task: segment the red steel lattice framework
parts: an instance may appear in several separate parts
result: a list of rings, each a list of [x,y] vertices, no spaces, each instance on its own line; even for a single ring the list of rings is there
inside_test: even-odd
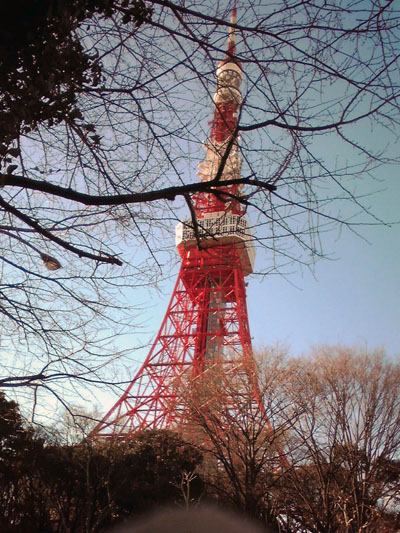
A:
[[[189,379],[206,375],[209,368],[217,366],[225,376],[246,375],[251,384],[255,403],[260,406],[258,387],[254,377],[254,362],[252,354],[246,303],[245,276],[253,272],[254,254],[250,234],[240,201],[241,185],[228,185],[213,193],[198,193],[192,197],[196,219],[178,224],[176,231],[176,244],[182,259],[181,269],[162,325],[146,360],[125,392],[92,432],[91,438],[128,437],[146,429],[178,428],[190,422],[180,386]],[[219,63],[217,71],[217,87],[214,97],[215,109],[209,141],[205,146],[206,153],[205,160],[198,165],[201,181],[232,180],[240,177],[241,163],[236,140],[237,119],[242,99],[239,89],[242,81],[242,69],[236,57],[235,32],[231,25],[228,40],[228,48],[224,60]],[[236,24],[236,8],[232,10],[231,24]]]

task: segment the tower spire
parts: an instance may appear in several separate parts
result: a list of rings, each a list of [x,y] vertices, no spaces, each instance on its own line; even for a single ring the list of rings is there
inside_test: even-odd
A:
[[[204,145],[206,152],[205,160],[198,165],[198,175],[202,181],[212,181],[218,179],[222,181],[239,179],[242,164],[237,143],[237,133],[238,119],[242,102],[242,96],[240,91],[243,75],[240,63],[236,56],[236,30],[231,26],[229,30],[226,56],[219,64],[216,72],[216,88],[213,99],[215,107],[209,139]],[[219,194],[208,193],[202,193],[194,196],[194,200],[197,217],[202,218],[208,214],[213,213],[230,211],[238,215],[245,213],[239,201],[242,186],[236,184],[218,188]],[[236,3],[231,13],[231,24],[236,24]]]
[[[227,51],[230,56],[230,57],[234,57],[236,54],[236,31],[233,25],[236,25],[237,21],[237,15],[236,2],[235,0],[234,5],[234,6],[232,10],[230,22],[231,26],[229,30]]]

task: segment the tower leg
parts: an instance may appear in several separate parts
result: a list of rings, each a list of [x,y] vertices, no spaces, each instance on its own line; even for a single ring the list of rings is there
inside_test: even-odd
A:
[[[244,376],[254,384],[254,397],[258,397],[247,314],[244,277],[237,250],[233,247],[216,246],[211,249],[200,251],[195,248],[189,249],[183,261],[167,311],[158,334],[146,359],[126,391],[92,432],[91,438],[131,437],[138,432],[148,429],[172,429],[189,423],[187,406],[182,395],[190,380],[207,380],[211,373],[222,373],[226,376]]]

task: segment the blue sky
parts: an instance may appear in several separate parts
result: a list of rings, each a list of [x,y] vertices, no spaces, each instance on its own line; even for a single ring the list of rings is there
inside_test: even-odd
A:
[[[307,354],[314,345],[327,344],[361,345],[371,350],[384,347],[392,358],[400,355],[400,253],[400,223],[387,226],[360,226],[360,237],[346,229],[337,227],[321,235],[323,248],[328,258],[319,260],[311,271],[295,262],[286,269],[287,275],[276,273],[265,276],[262,280],[256,275],[248,277],[248,310],[254,348],[282,343],[294,355]],[[119,348],[131,350],[118,364],[119,378],[128,379],[134,376],[149,347],[132,352],[132,347],[149,342],[156,337],[169,302],[179,267],[178,262],[169,276],[168,268],[163,274],[169,278],[161,284],[161,290],[131,287],[126,295],[127,303],[137,309],[137,320],[132,322],[132,333],[119,342]],[[379,218],[388,222],[400,221],[399,205],[400,197],[399,167],[384,166],[373,171],[378,181],[359,179],[357,185],[359,194],[370,195],[365,200]],[[375,131],[361,123],[351,132],[360,144],[385,146],[385,142],[392,143],[392,156],[399,155],[394,134],[379,128]],[[355,163],[352,150],[347,151],[342,142],[319,141],[320,154],[334,167],[342,168]],[[203,121],[204,139],[208,133],[213,110],[210,104],[204,111]],[[256,262],[256,270],[267,270],[271,258],[259,252]],[[200,159],[189,153],[193,169],[187,168],[186,178],[196,179],[195,170]],[[266,151],[279,151],[279,145],[273,146],[274,134],[267,133],[272,144],[267,146],[264,136],[260,145]],[[254,139],[249,134],[243,134],[243,143],[253,148]],[[205,100],[207,96],[203,86],[198,86],[194,93]],[[171,246],[175,240],[172,227],[169,237]],[[343,217],[352,215],[346,212],[347,206],[343,204]],[[260,109],[268,110],[264,102],[260,102]],[[212,74],[210,88],[214,87],[214,74]],[[274,83],[277,78],[271,70],[271,78]]]
[[[400,220],[400,179],[398,167],[386,165],[373,171],[378,181],[365,180],[359,183],[358,192],[371,195],[366,199],[375,215],[385,221],[394,223],[389,226],[381,225],[365,225],[357,228],[361,237],[345,229],[341,232],[337,229],[322,235],[323,249],[330,258],[320,260],[315,264],[314,272],[294,267],[290,276],[269,275],[261,284],[256,279],[249,279],[248,301],[251,330],[255,347],[280,342],[286,345],[295,356],[306,352],[313,346],[323,344],[356,344],[372,349],[384,347],[390,356],[400,356],[400,224],[395,222]]]
[[[321,234],[322,247],[327,257],[316,262],[312,271],[296,262],[285,269],[286,275],[276,273],[265,276],[262,280],[256,274],[248,278],[248,311],[253,344],[256,349],[278,343],[284,344],[292,355],[307,354],[313,347],[323,344],[357,345],[372,350],[383,347],[391,357],[400,355],[400,256],[399,252],[400,238],[399,210],[400,190],[399,168],[393,165],[383,165],[367,174],[346,180],[346,172],[342,173],[343,182],[363,198],[363,202],[380,219],[393,224],[387,225],[367,225],[374,220],[362,215],[355,219],[367,223],[356,228],[360,235],[338,226]],[[132,334],[121,343],[123,347],[130,348],[155,338],[165,314],[179,268],[178,263],[168,279],[160,285],[161,291],[142,289],[131,289],[128,299],[130,304],[143,304],[144,308],[139,317],[140,327],[133,327]],[[376,121],[362,121],[346,129],[345,133],[362,146],[371,147],[391,157],[396,157],[399,151],[394,132],[383,129]],[[320,159],[332,169],[354,168],[354,173],[362,167],[356,151],[333,134],[320,136],[315,142]],[[132,377],[149,349],[144,348],[130,354],[121,364]],[[338,201],[332,208],[333,217],[340,211],[343,218],[351,218],[357,210],[352,204]],[[268,271],[272,259],[264,252],[257,255],[256,270]],[[195,167],[205,154],[201,153],[200,158],[192,162],[192,169],[186,169],[186,178],[195,177]],[[204,121],[204,135],[207,136],[212,110],[211,105]],[[266,147],[264,137],[260,147],[279,151],[279,145],[274,146],[271,133],[271,146]],[[243,134],[242,142],[254,147],[253,139]],[[340,101],[336,87],[330,87],[331,97]],[[174,242],[174,235],[171,227],[170,242]],[[321,191],[329,195],[329,186]]]

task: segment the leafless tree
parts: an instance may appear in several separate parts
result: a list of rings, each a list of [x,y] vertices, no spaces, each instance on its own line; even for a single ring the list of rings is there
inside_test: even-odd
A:
[[[237,508],[256,519],[278,526],[280,509],[277,503],[276,493],[279,489],[282,477],[290,466],[287,460],[284,447],[291,427],[296,421],[297,415],[285,393],[285,385],[288,369],[284,354],[278,349],[270,349],[263,352],[263,366],[257,371],[258,383],[255,382],[256,377],[249,372],[245,365],[241,371],[228,372],[216,363],[206,370],[202,377],[191,380],[185,385],[183,393],[186,405],[190,413],[188,427],[182,430],[187,439],[197,444],[200,448],[204,457],[201,474],[208,487],[208,492],[224,502]]]
[[[292,429],[291,462],[293,466],[287,472],[281,495],[286,498],[287,513],[297,526],[296,531],[327,532],[341,531],[349,533],[388,531],[397,531],[399,526],[400,450],[400,364],[387,360],[382,353],[366,353],[361,350],[337,347],[324,347],[314,353],[312,359],[295,361],[291,380],[288,384],[293,404],[302,415]]]
[[[95,13],[71,26],[70,32],[88,55],[94,78],[75,87],[76,102],[63,117],[35,121],[28,127],[23,115],[2,150],[0,240],[2,264],[1,296],[2,336],[2,386],[28,385],[35,394],[48,386],[62,398],[62,390],[54,388],[63,378],[98,383],[106,379],[101,367],[115,349],[106,342],[133,321],[123,297],[125,286],[152,284],[162,275],[173,251],[172,229],[177,221],[188,218],[187,202],[196,190],[217,194],[222,181],[202,182],[194,175],[197,162],[202,159],[201,142],[208,134],[217,62],[224,57],[231,5],[225,2],[199,2],[194,6],[162,0],[140,4],[140,25],[132,19],[133,2],[113,1],[113,11]],[[247,207],[258,246],[268,254],[258,261],[262,273],[296,260],[306,264],[323,253],[319,232],[337,221],[355,231],[361,223],[379,223],[357,192],[358,179],[379,179],[378,166],[397,160],[390,143],[395,142],[399,116],[398,96],[399,14],[393,1],[360,2],[336,0],[332,3],[278,0],[272,3],[252,2],[238,5],[237,54],[244,70],[243,104],[234,138],[239,136],[243,165],[241,181],[245,187],[241,200]],[[46,108],[47,96],[37,93],[37,100]],[[343,204],[350,206],[344,218],[339,215]],[[4,90],[0,95],[8,103]]]
[[[395,532],[399,527],[400,455],[400,367],[379,352],[371,353],[356,348],[322,347],[309,357],[289,359],[276,350],[264,350],[258,370],[260,380],[259,391],[264,405],[258,404],[248,380],[232,379],[232,375],[221,375],[215,369],[210,379],[206,372],[200,388],[196,388],[196,381],[186,388],[184,394],[191,413],[190,431],[184,428],[187,438],[201,447],[204,458],[201,474],[208,485],[208,491],[224,501],[229,502],[256,518],[260,517],[287,533],[302,532],[328,533]]]

